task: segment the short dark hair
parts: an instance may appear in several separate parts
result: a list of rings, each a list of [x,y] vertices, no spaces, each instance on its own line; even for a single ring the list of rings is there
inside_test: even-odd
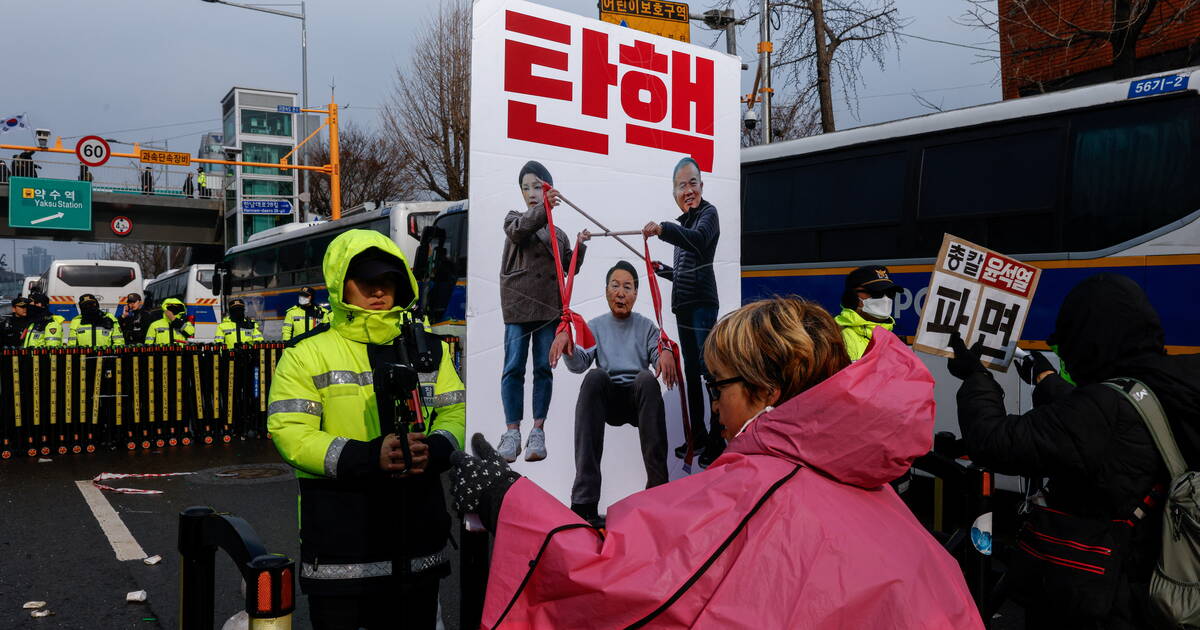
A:
[[[552,185],[553,185],[553,179],[547,168],[537,161],[528,161],[521,169],[518,176],[518,186],[522,183],[523,178],[528,174],[534,174],[540,179]]]
[[[620,260],[609,269],[606,275],[605,284],[607,284],[611,279],[613,273],[618,270],[622,270],[627,272],[632,276],[634,284],[635,290],[637,290],[639,286],[639,276],[635,267],[625,260]]]
[[[674,168],[672,175],[673,181],[679,170],[680,170],[686,165],[690,165],[696,168],[698,174],[698,178],[702,180],[702,170],[694,158],[690,157],[684,157],[677,162]]]

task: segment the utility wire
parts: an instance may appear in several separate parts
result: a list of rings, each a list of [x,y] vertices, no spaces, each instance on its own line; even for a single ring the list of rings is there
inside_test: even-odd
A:
[[[106,135],[130,132],[172,127],[206,123],[221,122],[220,118],[216,119],[211,119],[186,122],[173,123],[143,127],[109,131],[91,135]],[[64,139],[73,139],[82,137],[90,134],[82,134],[71,136],[64,136]]]

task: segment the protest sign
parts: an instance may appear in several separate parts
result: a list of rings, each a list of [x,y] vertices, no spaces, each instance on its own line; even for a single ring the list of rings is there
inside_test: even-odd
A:
[[[958,332],[970,347],[982,340],[982,360],[988,368],[1004,371],[1011,361],[1041,274],[1041,269],[946,233],[932,273],[915,339],[914,349],[941,356],[954,356],[949,344],[952,332]]]
[[[568,504],[576,476],[576,441],[592,439],[576,435],[576,408],[585,374],[569,372],[565,359],[548,373],[542,367],[561,309],[561,293],[546,257],[553,256],[551,233],[560,234],[559,252],[567,266],[581,230],[636,233],[590,238],[573,284],[571,308],[587,321],[611,312],[606,297],[607,274],[619,260],[633,265],[639,282],[633,313],[655,321],[640,231],[649,221],[678,223],[685,214],[674,197],[676,169],[683,157],[695,160],[704,200],[716,208],[721,232],[713,259],[721,313],[740,305],[739,213],[739,61],[723,53],[534,4],[513,0],[482,0],[474,5],[471,104],[469,261],[466,358],[468,433],[479,431],[496,445],[509,422],[520,422],[522,454],[512,466]],[[603,438],[601,508],[646,486],[648,473],[632,416],[613,412]],[[671,478],[684,474],[673,449],[684,442],[678,393],[662,387],[667,429],[666,459]],[[538,413],[544,413],[547,460],[525,462],[527,441]],[[568,202],[551,209],[555,230],[546,225],[538,180],[546,177]],[[663,326],[672,339],[681,339],[670,305],[671,283],[661,278]],[[649,242],[650,258],[672,266],[675,247],[654,236]],[[538,409],[549,398],[548,413]]]

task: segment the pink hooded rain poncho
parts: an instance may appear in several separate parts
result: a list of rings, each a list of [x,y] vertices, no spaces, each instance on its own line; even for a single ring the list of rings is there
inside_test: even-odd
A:
[[[753,421],[708,470],[633,495],[609,507],[606,538],[586,528],[564,529],[547,538],[552,529],[583,522],[559,501],[525,478],[517,481],[506,494],[499,516],[483,619],[484,627],[494,627],[503,614],[502,628],[723,628],[843,630],[968,630],[984,628],[957,564],[918,522],[888,484],[931,446],[934,415],[933,378],[909,348],[893,335],[878,328],[864,358]],[[531,563],[547,543],[532,571]]]

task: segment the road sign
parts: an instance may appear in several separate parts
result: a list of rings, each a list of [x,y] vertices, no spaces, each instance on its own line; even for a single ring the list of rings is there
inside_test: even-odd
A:
[[[141,162],[145,163],[164,164],[168,165],[187,166],[191,165],[191,154],[183,152],[176,152],[149,150],[142,149],[139,156]]]
[[[80,162],[90,167],[98,167],[103,165],[109,158],[111,154],[111,150],[107,142],[103,139],[97,136],[85,136],[78,141],[75,150],[76,155]]]
[[[240,203],[243,214],[276,215],[282,215],[291,214],[293,210],[292,202],[289,200],[244,200]]]
[[[297,114],[301,113],[301,108],[297,106],[277,105],[277,112],[280,113]]]
[[[132,220],[125,216],[117,216],[112,219],[110,226],[114,234],[118,236],[126,236],[131,233],[133,226]]]
[[[9,181],[9,226],[15,228],[52,229],[90,231],[92,227],[91,215],[92,205],[92,182],[36,178],[12,177]]]
[[[689,6],[685,3],[662,0],[601,0],[599,3],[600,19],[606,22],[623,25],[638,30],[685,42],[690,42]]]

